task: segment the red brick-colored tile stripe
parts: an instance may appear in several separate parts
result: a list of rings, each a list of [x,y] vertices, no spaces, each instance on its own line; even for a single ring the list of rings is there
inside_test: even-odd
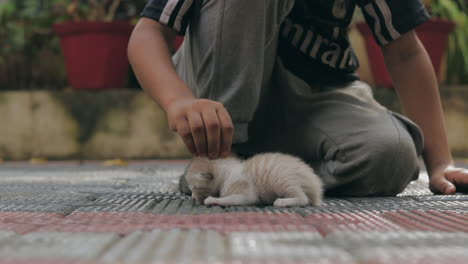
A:
[[[53,225],[60,222],[64,217],[63,215],[51,213],[45,213],[23,212],[0,212],[0,230],[5,231],[13,231],[19,234],[23,234],[32,232],[36,231],[39,227],[44,226]]]
[[[387,212],[382,214],[382,218],[387,219],[401,226],[406,230],[423,231],[433,231],[456,232],[468,232],[468,219],[466,215],[456,213],[448,211],[428,211],[418,210],[406,211],[401,210],[393,212]]]
[[[312,214],[306,217],[307,223],[312,225],[324,236],[332,232],[348,230],[349,231],[394,231],[401,230],[401,227],[383,218],[379,214],[370,212],[368,213],[358,212],[356,213],[326,213]]]
[[[445,257],[423,257],[411,259],[409,258],[394,257],[391,259],[385,258],[387,259],[375,260],[368,260],[359,262],[359,263],[366,264],[392,264],[396,263],[413,264],[463,264],[468,263],[468,258],[462,257],[449,257],[443,256]]]
[[[314,227],[308,224],[305,218],[297,214],[241,213],[198,215],[160,215],[141,213],[132,213],[122,212],[110,213],[106,212],[92,213],[74,213],[65,217],[57,214],[47,213],[9,212],[0,212],[0,230],[9,230],[24,234],[25,233],[41,231],[74,232],[114,232],[125,234],[138,230],[169,229],[179,228],[184,229],[198,228],[203,229],[209,229],[227,233],[237,231],[315,231]]]
[[[77,260],[55,259],[31,259],[15,260],[0,260],[0,264],[124,264],[117,262],[109,262],[87,261]],[[241,260],[226,260],[221,262],[220,261],[214,263],[225,264],[310,264],[317,263],[316,260],[296,260],[292,259],[287,261],[283,259],[279,260],[272,260],[271,258],[267,258],[263,260],[247,260],[249,259]],[[338,264],[348,264],[340,260],[328,259],[321,263]],[[178,261],[164,260],[156,263],[173,264],[178,264],[182,262]],[[203,261],[193,261],[189,264],[206,264],[211,262]]]
[[[90,261],[79,260],[59,259],[40,259],[34,258],[36,259],[18,259],[4,260],[0,260],[0,264],[105,264],[104,262]],[[119,264],[117,263],[112,263],[115,264]]]
[[[323,236],[336,231],[397,231],[404,230],[423,231],[468,232],[468,218],[464,215],[446,211],[424,211],[420,210],[408,211],[400,211],[377,213],[368,212],[348,213],[318,213],[304,217],[295,213],[260,213],[256,212],[195,215],[159,215],[147,213],[127,212],[77,212],[66,216],[50,213],[12,212],[0,212],[0,230],[10,230],[21,234],[40,231],[75,232],[112,232],[127,234],[137,230],[170,229],[209,229],[224,233],[240,231],[257,231],[261,232],[280,231],[303,231],[320,232]]]

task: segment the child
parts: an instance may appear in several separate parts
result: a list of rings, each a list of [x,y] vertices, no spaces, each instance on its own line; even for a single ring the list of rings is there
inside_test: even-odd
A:
[[[283,152],[298,156],[309,163],[323,179],[327,194],[360,196],[379,195],[395,195],[404,189],[410,181],[416,179],[419,173],[418,156],[422,153],[430,178],[431,191],[447,194],[455,193],[457,187],[467,187],[468,171],[454,168],[446,137],[442,109],[435,75],[429,58],[413,29],[430,18],[420,0],[180,0],[151,0],[144,10],[129,44],[129,58],[140,82],[149,95],[166,111],[170,127],[179,134],[192,154],[214,158],[225,157],[232,151],[247,156],[262,152]],[[400,115],[387,110],[374,100],[370,88],[358,79],[355,73],[358,63],[346,35],[355,7],[360,7],[382,50],[396,90],[406,113],[415,123]],[[176,34],[186,34],[186,40],[172,60],[169,48]]]

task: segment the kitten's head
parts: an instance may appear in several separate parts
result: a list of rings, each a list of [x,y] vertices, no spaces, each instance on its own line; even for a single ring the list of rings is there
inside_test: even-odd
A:
[[[211,196],[215,196],[219,195],[219,191],[215,185],[215,174],[213,161],[211,161],[207,158],[197,157],[192,160],[192,161],[188,168],[185,176],[189,187],[192,192],[192,197],[199,203],[203,203],[205,199]]]

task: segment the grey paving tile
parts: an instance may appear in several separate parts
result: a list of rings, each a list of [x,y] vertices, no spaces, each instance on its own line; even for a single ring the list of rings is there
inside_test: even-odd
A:
[[[183,167],[177,166],[170,166],[167,168],[163,166],[148,169],[142,168],[109,168],[79,167],[74,168],[47,166],[35,170],[28,168],[6,169],[0,168],[0,186],[18,187],[31,186],[38,188],[43,187],[49,189],[53,186],[57,188],[70,188],[77,191],[100,192],[98,191],[111,192],[109,191],[117,192],[121,191],[126,192],[132,191],[133,192],[177,192],[177,181],[179,176],[183,171]]]
[[[414,196],[419,195],[417,196],[428,195],[432,195],[432,192],[428,189],[429,183],[429,178],[426,172],[424,171],[420,173],[419,178],[417,181],[412,182],[407,186],[403,192],[398,195],[399,197],[410,196]]]
[[[454,195],[440,195],[420,196],[413,196],[412,198],[418,201],[463,201],[468,202],[468,194],[456,194]],[[467,202],[467,207],[468,205],[468,203]]]
[[[3,188],[0,185],[0,203],[32,204],[37,203],[47,204],[48,203],[65,203],[71,205],[83,205],[92,204],[96,200],[98,196],[88,193],[84,193],[68,190],[48,189],[36,188],[26,185],[21,188]]]
[[[386,197],[382,198],[375,197],[371,198],[354,198],[342,199],[342,201],[338,203],[327,204],[327,198],[325,201],[325,205],[318,207],[306,207],[297,209],[293,209],[302,215],[306,216],[310,214],[321,213],[338,213],[361,212],[385,212],[401,210],[433,210],[437,211],[452,210],[456,212],[461,212],[463,213],[468,212],[468,202],[463,199],[431,199],[407,197]]]
[[[430,201],[422,201],[417,203],[418,206],[412,207],[413,208],[408,208],[408,210],[423,210],[444,211],[451,211],[464,214],[468,212],[468,202],[466,201],[432,201],[428,200]]]
[[[96,199],[92,205],[79,207],[76,211],[79,212],[146,212],[151,208],[160,200],[159,195],[152,194],[138,193],[109,193],[105,194],[99,194],[99,198]]]
[[[108,262],[118,261],[122,263],[214,263],[225,260],[226,256],[226,245],[225,238],[219,234],[213,231],[207,231],[195,229],[187,230],[182,230],[176,229],[168,231],[154,230],[150,232],[135,232],[118,241],[101,256],[100,260]]]
[[[38,232],[25,235],[17,235],[6,238],[0,247],[0,258],[11,258],[19,260],[24,259],[34,259],[38,258],[53,259],[67,259],[92,260],[97,258],[108,248],[119,239],[119,235],[113,234],[83,233],[66,233],[44,232]]]
[[[122,179],[132,179],[145,174],[140,172],[121,169],[114,169],[110,170],[102,169],[98,170],[88,169],[84,167],[76,170],[71,170],[67,168],[49,167],[44,167],[43,169],[35,170],[22,169],[10,170],[0,170],[0,183],[35,183],[52,182],[68,184],[92,182],[103,182],[114,181]]]
[[[78,206],[63,204],[55,204],[51,203],[47,204],[6,204],[0,203],[0,211],[23,212],[33,212],[54,213],[64,215],[68,215],[78,208]]]
[[[424,247],[414,246],[410,246],[405,248],[397,247],[388,247],[390,246],[370,248],[357,250],[353,254],[356,260],[362,263],[395,264],[393,263],[422,263],[426,264],[431,263],[438,264],[442,263],[459,264],[468,263],[468,251],[466,250],[466,246],[457,245],[457,246]]]
[[[173,214],[203,214],[226,213],[244,213],[248,212],[265,213],[293,213],[297,210],[302,208],[279,208],[271,206],[231,206],[227,207],[213,206],[206,206],[202,204],[198,204],[192,199],[186,196],[183,201],[176,201],[178,200],[170,201],[166,200],[158,202],[160,203],[152,209],[152,213]]]
[[[192,199],[188,197],[184,197],[184,199],[170,199],[158,200],[154,207],[148,211],[155,214],[176,215],[186,215],[209,214],[213,214],[226,212],[226,209],[218,206],[210,207],[203,205],[199,205]]]
[[[324,240],[325,242],[347,250],[352,250],[356,248],[368,248],[386,246],[391,246],[404,248],[416,245],[423,247],[425,246],[430,247],[447,246],[468,245],[468,233],[460,232],[437,232],[415,231],[410,231],[406,230],[404,231],[338,231],[328,234]]]
[[[162,238],[161,240],[162,235],[160,230],[155,230],[151,232],[135,232],[127,236],[122,239],[102,255],[101,260],[108,262],[118,261],[124,263],[144,263],[148,262],[153,251],[157,249],[157,247],[161,246]]]
[[[64,190],[77,192],[92,193],[105,193],[116,192],[114,193],[125,192],[135,189],[130,187],[123,189],[116,185],[111,183],[97,183],[75,184],[69,184],[57,183],[51,182],[53,183],[16,183],[0,184],[0,188],[11,189],[23,189],[27,188],[32,189],[37,189],[47,191],[51,191]]]
[[[182,203],[181,203],[178,211],[177,212],[178,216],[179,215],[191,214],[191,213],[194,209],[195,204],[196,206],[196,201],[192,199],[188,199],[190,200],[182,200]]]
[[[14,236],[16,235],[16,233],[12,231],[0,231],[0,247],[2,243],[4,243],[5,240],[9,239]]]
[[[441,201],[437,200],[425,199],[416,200],[411,197],[364,198],[334,199],[325,199],[324,205],[319,207],[306,206],[306,207],[281,208],[277,208],[270,206],[236,206],[221,208],[223,207],[207,207],[203,205],[197,205],[193,200],[186,196],[181,196],[166,194],[162,195],[155,195],[152,197],[157,199],[148,212],[159,214],[202,214],[225,213],[257,212],[260,213],[289,213],[294,212],[305,216],[318,213],[335,213],[358,212],[384,212],[400,210],[416,210],[420,209],[433,210],[454,210],[457,212],[468,212],[467,202],[463,200],[445,200]]]
[[[171,202],[166,205],[163,212],[161,213],[173,215],[176,214],[180,211],[181,207],[182,203],[183,205],[183,200],[172,200]]]
[[[193,211],[189,214],[216,214],[225,213],[227,209],[219,206],[213,206],[209,207],[204,205],[199,205],[198,204],[194,205]]]
[[[146,212],[156,204],[156,200],[140,200],[132,199],[134,200],[116,201],[112,203],[99,203],[95,205],[91,206],[78,207],[75,211],[78,212]]]
[[[334,245],[343,249],[353,255],[356,260],[366,263],[465,263],[468,259],[468,252],[465,247],[468,242],[468,233],[407,231],[374,232],[369,232],[337,231],[330,234],[324,239],[327,244]]]
[[[225,259],[229,256],[227,240],[223,235],[222,237],[219,233],[209,230],[205,231],[205,239],[204,248],[201,249],[201,255],[210,263],[215,263],[218,261]]]
[[[159,200],[157,204],[150,210],[151,213],[160,214],[162,214],[167,206],[171,203],[171,200]]]
[[[281,263],[285,261],[295,260],[299,263],[354,263],[353,256],[344,250],[325,243],[321,235],[317,232],[235,232],[228,235],[229,247],[233,259],[243,261],[262,261],[262,263],[275,262]]]
[[[48,212],[66,215],[72,212],[144,212],[167,215],[185,215],[254,212],[277,216],[273,214],[298,213],[308,220],[301,219],[290,225],[311,225],[321,231],[322,235],[316,232],[238,232],[221,234],[215,231],[192,229],[156,230],[144,232],[135,232],[123,237],[114,234],[96,233],[31,233],[23,236],[10,232],[0,231],[0,257],[31,258],[42,257],[91,260],[127,263],[192,263],[197,261],[201,263],[220,262],[226,259],[239,262],[278,263],[294,262],[305,263],[373,263],[377,260],[382,263],[400,258],[405,260],[456,256],[462,259],[467,257],[463,247],[468,241],[467,235],[458,231],[467,231],[468,195],[438,196],[430,194],[424,181],[413,182],[399,197],[349,198],[345,199],[327,198],[321,207],[302,207],[283,209],[267,206],[208,207],[203,205],[196,205],[190,197],[178,193],[173,189],[182,170],[156,168],[146,169],[118,169],[78,168],[69,172],[63,169],[51,170],[41,168],[36,171],[6,170],[0,169],[0,211],[37,212]],[[32,232],[38,226],[66,221],[67,217],[59,216],[49,223],[47,217],[37,222],[25,223],[25,231]],[[415,232],[421,225],[436,230],[450,230],[450,232]],[[2,220],[7,228],[11,217],[5,216]],[[321,222],[328,215],[331,220],[328,224]],[[89,224],[104,224],[98,218]],[[257,220],[252,218],[248,224],[255,225]],[[373,233],[365,230],[381,230]],[[293,227],[286,230],[301,230]],[[354,229],[360,232],[344,231]]]

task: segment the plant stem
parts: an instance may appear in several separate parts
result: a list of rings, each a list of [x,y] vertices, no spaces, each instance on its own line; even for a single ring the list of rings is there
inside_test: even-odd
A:
[[[110,21],[109,22],[114,20],[116,12],[121,2],[121,0],[114,0],[112,3],[108,13],[106,17],[106,21]]]

